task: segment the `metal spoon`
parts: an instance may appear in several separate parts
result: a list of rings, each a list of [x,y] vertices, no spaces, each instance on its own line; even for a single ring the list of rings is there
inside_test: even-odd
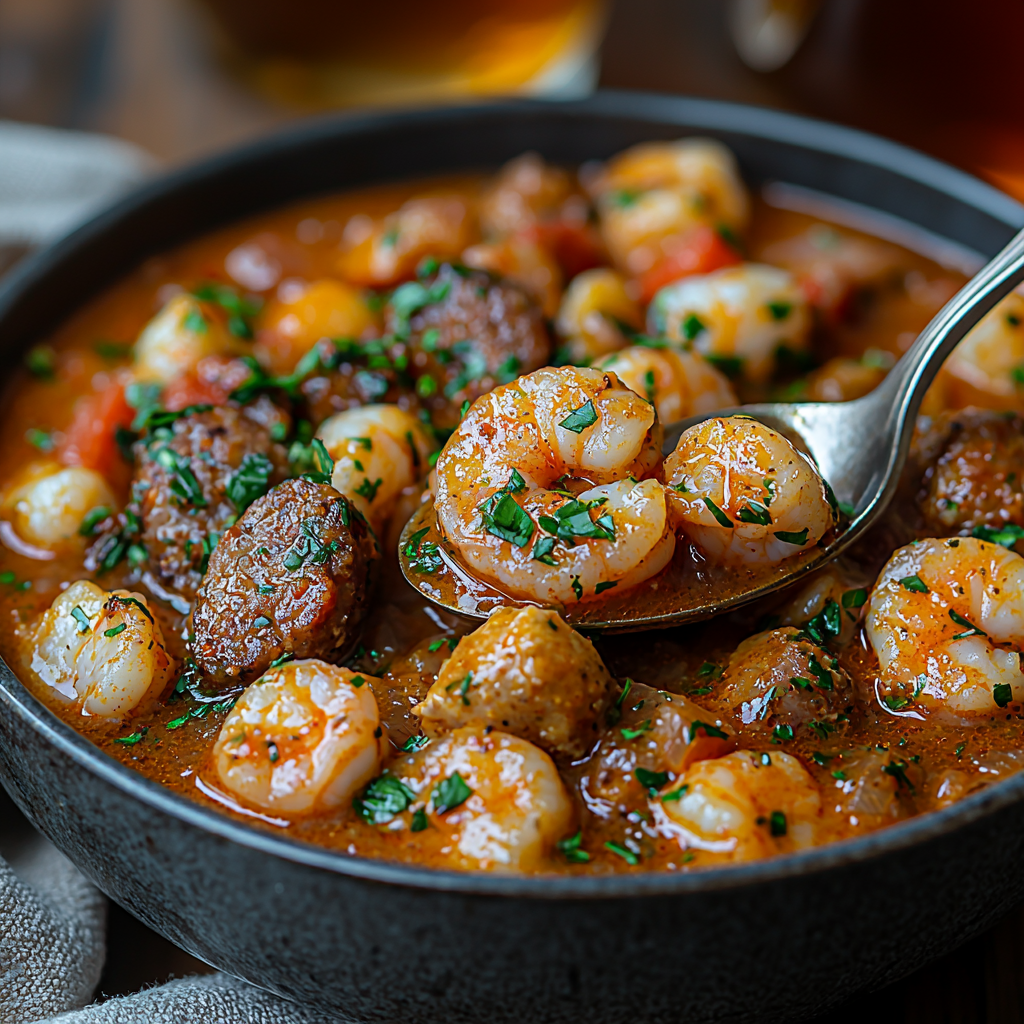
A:
[[[667,427],[663,452],[670,455],[684,429],[713,416],[747,414],[800,441],[850,514],[827,542],[764,571],[728,574],[695,564],[674,571],[672,565],[656,577],[621,594],[559,609],[572,624],[593,628],[635,630],[709,618],[787,586],[842,553],[876,522],[894,495],[908,453],[917,412],[926,391],[948,354],[991,308],[1024,279],[1024,229],[941,309],[881,384],[868,396],[842,403],[765,403],[724,410],[682,421]],[[437,605],[470,617],[483,618],[498,605],[529,605],[477,580],[458,562],[438,533],[432,505],[428,502],[415,514],[402,532],[398,556],[407,581]]]

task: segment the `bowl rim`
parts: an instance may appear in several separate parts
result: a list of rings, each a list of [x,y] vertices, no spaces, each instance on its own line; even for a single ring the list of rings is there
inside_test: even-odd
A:
[[[604,899],[704,893],[788,879],[860,863],[936,839],[989,816],[1024,799],[1024,771],[937,811],[927,812],[863,836],[777,857],[686,872],[650,871],[600,875],[543,874],[525,875],[451,871],[352,855],[253,827],[168,789],[121,764],[61,720],[24,686],[7,664],[0,659],[0,698],[14,714],[63,754],[126,797],[221,839],[295,864],[367,882],[469,895],[539,899]],[[365,131],[398,130],[409,123],[454,123],[481,115],[553,115],[601,118],[630,118],[680,124],[689,130],[731,131],[846,158],[898,174],[950,196],[1016,229],[1024,224],[1024,206],[976,178],[914,150],[866,132],[791,113],[731,102],[609,89],[579,101],[513,99],[458,106],[350,114],[331,114],[307,119],[268,136],[163,175],[105,209],[65,237],[23,260],[0,284],[0,324],[25,290],[43,281],[55,267],[140,210],[180,190],[278,152],[322,138],[357,137]]]

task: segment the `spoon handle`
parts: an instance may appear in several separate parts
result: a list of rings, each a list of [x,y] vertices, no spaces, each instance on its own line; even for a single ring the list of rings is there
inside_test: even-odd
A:
[[[902,425],[913,423],[925,393],[946,358],[970,330],[1003,298],[1024,279],[1024,228],[944,306],[921,333],[879,389],[879,403],[884,402]],[[901,430],[908,445],[910,430]]]

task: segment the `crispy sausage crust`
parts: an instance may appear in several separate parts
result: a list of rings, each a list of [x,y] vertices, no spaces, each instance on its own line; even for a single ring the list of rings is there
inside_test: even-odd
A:
[[[367,606],[371,565],[377,556],[375,540],[368,526],[343,496],[329,486],[295,478],[279,485],[251,505],[239,521],[225,532],[210,559],[208,571],[196,598],[192,621],[194,637],[191,646],[196,664],[208,679],[221,685],[255,680],[283,655],[337,662],[354,641]]]

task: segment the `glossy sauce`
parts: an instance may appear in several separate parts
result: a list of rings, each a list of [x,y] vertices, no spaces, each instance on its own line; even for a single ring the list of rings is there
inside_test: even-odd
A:
[[[281,263],[281,276],[310,279],[333,274],[343,226],[354,213],[382,215],[425,186],[422,182],[314,200],[231,226],[149,262],[70,319],[48,342],[56,353],[55,375],[44,381],[19,370],[8,384],[3,416],[0,479],[6,480],[41,453],[28,439],[45,432],[55,443],[70,421],[75,398],[103,388],[128,359],[116,355],[119,345],[126,350],[168,296],[167,286],[223,278],[224,258],[248,240],[259,238]],[[1024,754],[1019,705],[1011,704],[1001,716],[970,726],[937,715],[924,722],[892,713],[873,696],[877,662],[859,626],[837,656],[853,679],[857,698],[840,724],[813,733],[801,729],[794,738],[744,738],[745,749],[797,754],[823,789],[822,841],[844,838],[943,804],[935,779],[954,771],[961,793],[1015,771]],[[365,825],[350,811],[290,822],[243,808],[220,791],[208,756],[226,712],[216,708],[235,694],[224,690],[205,706],[188,698],[162,700],[120,723],[78,715],[38,690],[37,695],[58,715],[112,757],[178,793],[264,828],[351,854],[432,864],[414,834]],[[395,749],[419,728],[409,711],[425,694],[448,650],[429,651],[430,643],[472,631],[475,622],[439,612],[403,580],[394,556],[387,554],[361,643],[347,665],[385,679],[386,692],[376,693],[389,740]],[[739,640],[761,628],[787,595],[777,594],[712,622],[642,634],[592,637],[613,674],[671,694],[685,694],[715,717],[714,678]],[[891,286],[878,287],[855,317],[814,339],[820,361],[836,356],[860,357],[869,349],[898,356],[964,277],[906,250]],[[589,863],[573,863],[553,852],[548,871],[597,872],[662,869],[687,870],[720,862],[723,854],[701,849],[684,850],[657,830],[645,801],[604,813],[586,797],[588,763],[560,766],[583,822],[582,848],[590,852]],[[37,560],[0,545],[0,654],[19,672],[16,634],[71,581],[89,577],[78,560]],[[841,567],[848,587],[868,587],[893,548],[923,532],[911,504],[898,505]],[[883,759],[896,796],[885,821],[844,810],[844,764],[868,753]],[[805,231],[816,220],[757,202],[748,247],[754,257],[776,241]],[[185,618],[165,601],[153,600],[171,654],[183,658]],[[146,589],[135,571],[123,564],[101,578],[104,588]],[[643,854],[635,867],[603,844],[622,844],[628,837]],[[443,188],[472,191],[478,178],[445,179]],[[693,586],[718,586],[695,575]],[[912,497],[917,481],[908,476],[906,491]],[[128,496],[126,474],[119,499]]]

